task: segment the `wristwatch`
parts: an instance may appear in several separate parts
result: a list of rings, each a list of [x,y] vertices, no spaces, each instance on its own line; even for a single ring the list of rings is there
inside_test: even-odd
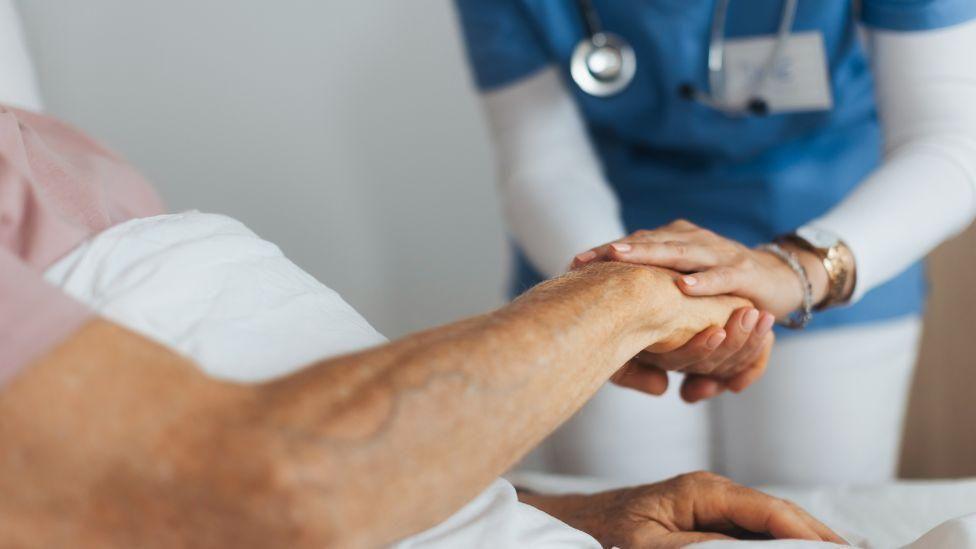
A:
[[[856,283],[856,267],[854,255],[848,246],[835,234],[829,231],[813,227],[803,227],[792,233],[777,240],[793,245],[810,252],[819,258],[828,276],[828,288],[824,299],[815,306],[815,310],[823,310],[832,307],[845,304],[851,299]]]

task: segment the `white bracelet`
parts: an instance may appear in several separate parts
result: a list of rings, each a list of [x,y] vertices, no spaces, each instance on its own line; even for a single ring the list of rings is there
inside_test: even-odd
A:
[[[792,329],[804,329],[812,319],[813,299],[812,286],[806,271],[794,253],[786,250],[774,243],[759,245],[758,250],[769,252],[781,259],[794,271],[798,278],[802,289],[802,303],[800,308],[790,314],[783,325]]]

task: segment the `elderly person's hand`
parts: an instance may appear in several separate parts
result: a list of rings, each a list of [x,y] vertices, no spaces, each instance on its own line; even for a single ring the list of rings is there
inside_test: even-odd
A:
[[[661,483],[588,495],[549,496],[520,492],[519,499],[594,537],[605,547],[676,548],[705,541],[763,537],[832,542],[846,545],[845,541],[830,529],[794,504],[736,484],[720,476],[700,472],[680,476]]]
[[[679,371],[689,374],[682,389],[682,397],[691,402],[714,396],[726,388],[742,390],[761,376],[773,339],[771,328],[776,318],[784,318],[800,306],[803,297],[800,283],[795,273],[786,263],[771,253],[751,249],[686,221],[680,220],[658,229],[635,232],[627,237],[581,253],[573,260],[572,269],[599,260],[613,260],[666,267],[686,274],[675,279],[678,286],[688,296],[732,294],[749,299],[758,309],[744,309],[737,311],[723,328],[715,327],[705,330],[679,349],[663,353],[645,352],[638,356],[613,379],[618,383],[659,394],[667,387],[667,376],[662,370]],[[826,277],[822,269],[808,269],[816,302],[826,293]],[[792,249],[805,263],[816,265],[818,261],[810,252]]]

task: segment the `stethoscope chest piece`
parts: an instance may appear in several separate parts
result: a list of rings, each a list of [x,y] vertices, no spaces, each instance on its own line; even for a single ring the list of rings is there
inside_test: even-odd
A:
[[[599,31],[578,44],[573,52],[570,64],[570,70],[573,80],[584,92],[597,97],[607,97],[620,92],[630,84],[636,72],[636,57],[633,49],[625,40],[614,34]]]

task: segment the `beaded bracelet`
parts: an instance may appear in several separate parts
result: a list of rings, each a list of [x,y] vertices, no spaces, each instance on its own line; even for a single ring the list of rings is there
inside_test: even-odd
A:
[[[769,252],[785,262],[796,274],[801,285],[803,295],[801,307],[791,314],[783,325],[792,329],[800,329],[805,328],[812,318],[813,300],[813,290],[806,271],[794,253],[786,250],[774,243],[759,245],[758,250]]]

